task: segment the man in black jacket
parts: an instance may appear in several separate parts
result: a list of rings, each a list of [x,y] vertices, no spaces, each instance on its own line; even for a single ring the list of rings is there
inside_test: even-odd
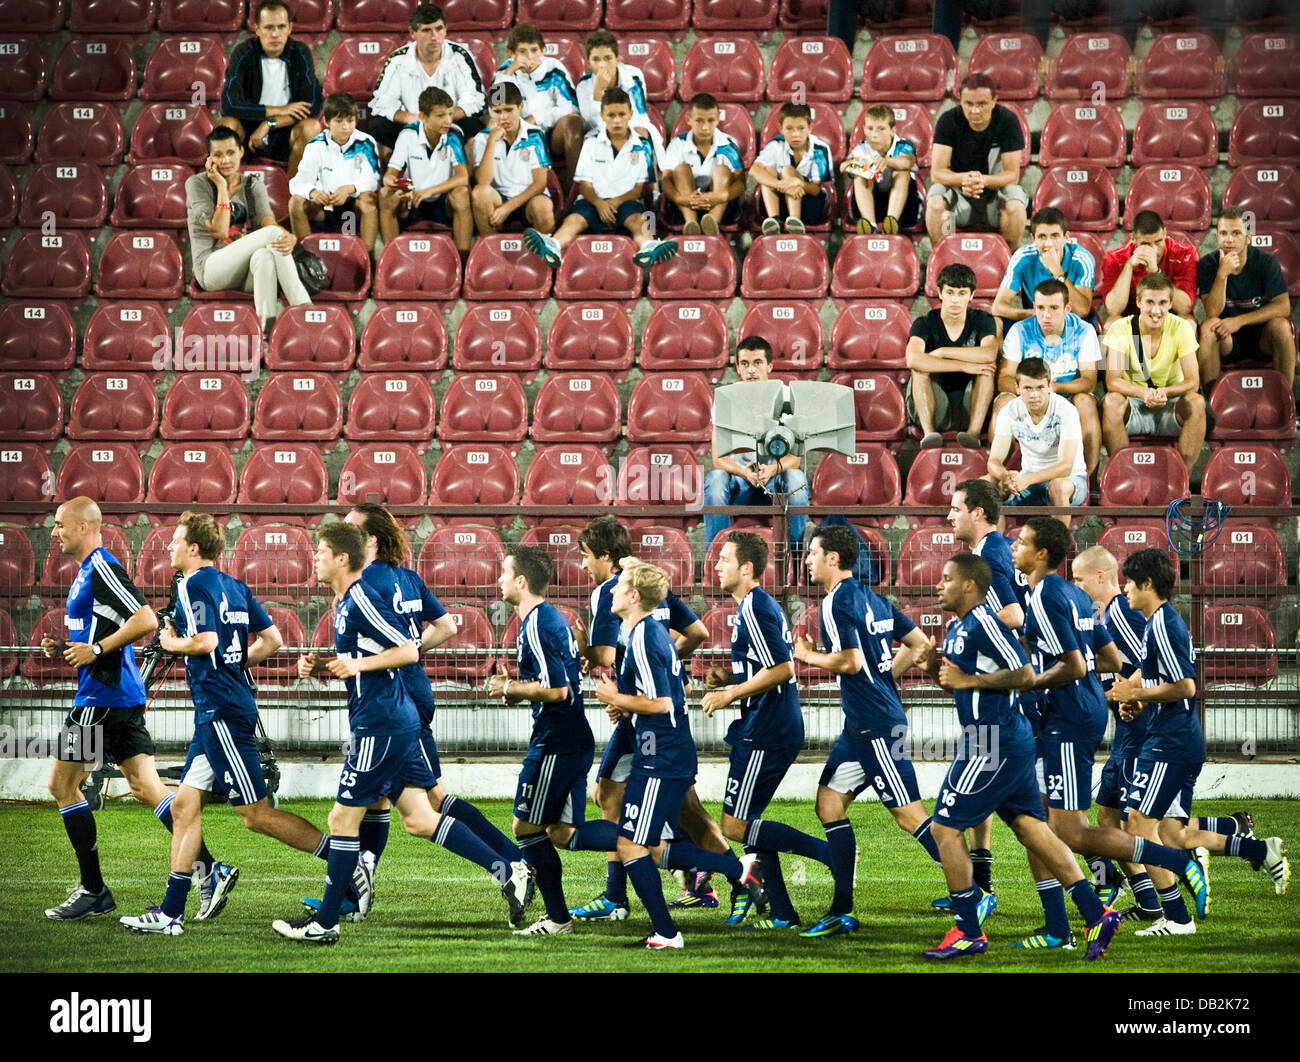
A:
[[[315,73],[313,56],[305,44],[290,39],[293,25],[289,10],[283,0],[264,0],[256,7],[255,36],[238,46],[230,57],[221,102],[221,116],[217,124],[236,130],[244,141],[248,154],[287,163],[289,178],[294,176],[307,142],[322,130],[318,118],[322,104],[322,90]]]

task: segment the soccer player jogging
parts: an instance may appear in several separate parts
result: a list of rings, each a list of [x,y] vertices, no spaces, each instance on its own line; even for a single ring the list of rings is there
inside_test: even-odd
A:
[[[938,586],[940,606],[956,613],[945,634],[942,660],[930,652],[924,669],[944,689],[952,690],[963,733],[960,747],[940,790],[931,832],[940,852],[956,924],[936,947],[923,953],[927,958],[946,960],[987,951],[988,941],[980,929],[977,908],[980,892],[974,884],[963,831],[985,820],[993,810],[1010,826],[1019,841],[1067,889],[1086,924],[1086,962],[1103,956],[1121,922],[1118,913],[1102,906],[1065,844],[1047,826],[1035,776],[1033,731],[1018,706],[1015,690],[1029,684],[1033,675],[1025,652],[985,602],[992,574],[985,559],[963,552],[945,563]]]
[[[753,929],[786,929],[802,924],[785,888],[778,852],[788,852],[832,866],[831,845],[784,824],[759,818],[804,744],[804,729],[794,672],[791,635],[784,611],[758,584],[768,564],[768,547],[756,533],[729,531],[716,564],[719,585],[738,605],[731,643],[732,685],[709,689],[700,703],[706,715],[738,702],[741,715],[729,726],[725,739],[731,748],[721,824],[725,838],[743,843],[746,852],[760,855],[771,916],[752,924]],[[727,924],[742,925],[750,909],[750,895],[737,892]],[[706,685],[717,686],[717,673],[712,671]]]
[[[93,499],[81,496],[61,504],[56,510],[52,535],[63,553],[76,557],[80,567],[67,595],[66,610],[67,639],[42,638],[41,647],[46,659],[61,658],[78,670],[74,706],[67,716],[49,783],[80,869],[80,881],[62,904],[44,911],[47,918],[58,921],[78,920],[111,912],[117,906],[101,872],[95,820],[81,789],[95,762],[116,761],[135,799],[149,806],[168,831],[173,831],[172,796],[159,778],[154,759],[155,746],[144,724],[146,693],[131,645],[157,629],[157,619],[119,562],[101,543],[102,514]],[[216,888],[215,861],[201,840],[196,861],[206,897]]]
[[[901,829],[912,835],[936,863],[941,860],[930,831],[932,821],[922,804],[913,766],[905,751],[907,723],[894,680],[928,649],[928,640],[906,616],[852,577],[859,550],[858,537],[849,526],[834,525],[820,529],[812,538],[806,560],[810,578],[826,592],[821,605],[821,630],[826,652],[817,652],[813,640],[805,635],[794,643],[794,659],[835,673],[845,717],[845,728],[832,749],[819,781],[816,806],[830,849],[835,891],[829,912],[800,936],[816,938],[834,936],[859,928],[852,914],[856,844],[847,809],[857,795],[872,786]],[[900,641],[905,648],[894,656],[892,642]]]
[[[1119,705],[1119,717],[1129,722],[1147,710],[1152,714],[1126,802],[1126,831],[1142,840],[1157,841],[1162,820],[1168,821],[1174,833],[1180,832],[1190,811],[1194,785],[1204,760],[1204,738],[1195,703],[1196,689],[1194,651],[1186,625],[1170,602],[1175,574],[1171,559],[1162,550],[1144,549],[1129,556],[1122,566],[1128,603],[1148,619],[1142,640],[1140,669],[1114,680],[1106,698]],[[1260,840],[1240,834],[1228,837],[1216,834],[1206,838],[1209,850],[1246,859],[1257,870],[1266,869],[1278,895],[1286,891],[1291,873],[1281,837]],[[1195,934],[1195,924],[1185,906],[1175,876],[1165,869],[1147,866],[1165,915],[1135,935],[1154,936]]]
[[[760,911],[765,905],[763,883],[753,854],[738,860],[732,853],[712,854],[685,840],[678,840],[677,820],[686,791],[692,786],[697,768],[696,750],[687,719],[680,657],[662,624],[653,621],[653,613],[669,589],[666,571],[627,556],[620,563],[623,570],[615,589],[613,607],[627,629],[627,646],[616,683],[606,676],[597,687],[596,695],[614,722],[627,713],[636,716],[635,756],[625,791],[618,840],[618,852],[631,882],[651,918],[654,932],[630,946],[652,949],[680,949],[685,945],[665,902],[656,867],[722,873],[745,890]]]
[[[122,917],[119,923],[135,932],[174,936],[184,933],[184,912],[194,866],[200,861],[202,808],[213,799],[228,800],[246,827],[302,851],[314,852],[323,840],[321,832],[304,818],[270,806],[256,739],[257,709],[246,669],[262,663],[284,644],[273,622],[243,582],[216,569],[215,562],[224,550],[224,532],[211,515],[187,511],[180,518],[169,547],[171,564],[182,577],[177,586],[176,626],[168,619],[160,636],[162,650],[185,657],[186,677],[195,707],[195,729],[171,810],[174,825],[169,876],[162,906],[151,906],[142,916]],[[217,861],[212,870],[215,888],[205,893],[196,921],[218,916],[238,879],[239,869]]]
[[[347,885],[360,872],[360,912],[366,914],[374,885],[370,854],[360,852],[359,831],[367,811],[376,809],[382,799],[393,799],[408,834],[435,842],[483,867],[500,882],[509,907],[511,925],[521,919],[527,896],[528,868],[521,862],[508,864],[452,816],[433,811],[427,794],[437,783],[419,747],[419,720],[398,669],[419,660],[418,640],[410,635],[387,602],[362,580],[367,536],[353,524],[335,523],[320,530],[315,560],[317,579],[334,590],[335,659],[319,662],[314,652],[299,658],[298,675],[306,679],[321,670],[346,681],[352,737],[329,822],[326,886],[319,910],[307,912],[294,921],[277,920],[272,927],[284,937],[314,944],[337,944],[339,916]]]

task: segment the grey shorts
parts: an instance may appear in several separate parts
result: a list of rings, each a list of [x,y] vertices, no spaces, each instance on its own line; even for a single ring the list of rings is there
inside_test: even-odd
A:
[[[936,432],[963,431],[968,427],[975,376],[966,374],[938,374],[932,376],[930,385],[934,401],[934,424]],[[906,411],[910,423],[919,425],[912,390],[912,378],[905,383],[904,392]],[[960,377],[966,383],[957,385],[952,377]]]
[[[992,229],[999,228],[1001,211],[1009,202],[1017,202],[1028,208],[1029,199],[1026,193],[1017,183],[987,193],[979,199],[973,200],[963,195],[959,187],[951,187],[934,183],[927,191],[927,198],[942,198],[946,206],[952,214],[954,226],[958,228],[968,227],[974,220]]]
[[[1176,416],[1177,400],[1168,401],[1165,406],[1157,409],[1148,409],[1140,399],[1130,396],[1128,400],[1129,404],[1129,414],[1125,426],[1127,432],[1131,435],[1179,436],[1182,431]]]

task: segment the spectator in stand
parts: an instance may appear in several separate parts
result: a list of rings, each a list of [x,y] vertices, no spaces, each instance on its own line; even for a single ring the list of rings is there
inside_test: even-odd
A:
[[[1103,265],[1102,296],[1108,318],[1137,314],[1137,290],[1143,277],[1150,272],[1160,271],[1174,286],[1172,296],[1172,312],[1179,316],[1191,318],[1197,290],[1197,250],[1192,245],[1167,237],[1164,222],[1156,212],[1144,209],[1135,216],[1130,240],[1120,247],[1106,252]]]
[[[422,92],[419,100],[420,124],[404,129],[398,137],[378,194],[381,234],[386,244],[397,236],[400,227],[418,222],[432,222],[451,226],[456,247],[464,257],[471,248],[474,226],[469,187],[469,172],[464,145],[452,127],[454,102],[444,90],[430,87]]]
[[[1070,400],[1052,389],[1051,370],[1041,358],[1033,357],[1019,361],[1014,372],[1018,395],[1001,409],[995,418],[986,478],[998,488],[1007,506],[1046,505],[1063,507],[1083,505],[1088,496],[1088,476],[1084,460],[1080,417]],[[1021,448],[1021,470],[1009,470],[1005,466],[1013,441]],[[1069,514],[1057,516],[1069,528]]]
[[[1128,444],[1130,434],[1178,436],[1177,449],[1189,472],[1199,456],[1206,432],[1206,403],[1198,391],[1197,341],[1194,323],[1172,312],[1175,286],[1162,272],[1147,273],[1137,284],[1138,315],[1117,318],[1107,329],[1102,342],[1108,351],[1102,423],[1104,441],[1111,455]]]
[[[1042,359],[1051,371],[1051,391],[1073,403],[1082,426],[1083,452],[1087,472],[1090,477],[1099,462],[1101,429],[1095,392],[1102,353],[1095,328],[1066,307],[1069,289],[1063,281],[1047,279],[1040,283],[1034,293],[1034,308],[1031,316],[1015,324],[1008,330],[1003,346],[1003,361],[997,377],[998,394],[993,405],[994,418],[1018,393],[1018,364],[1029,359]]]
[[[712,448],[712,469],[705,478],[703,489],[703,505],[708,506],[749,506],[771,504],[771,493],[788,493],[790,506],[810,505],[808,483],[799,454],[787,454],[774,464],[760,465],[756,451],[740,451],[727,454],[720,453],[715,430]],[[771,344],[762,336],[750,335],[737,344],[735,367],[740,382],[761,382],[769,379],[773,361]],[[706,550],[715,537],[731,525],[730,517],[724,513],[706,514],[703,518]],[[788,544],[792,553],[801,547],[808,516],[789,514],[788,519]]]
[[[1291,309],[1287,286],[1276,256],[1252,245],[1241,206],[1224,207],[1217,224],[1218,250],[1200,258],[1197,268],[1198,287],[1207,318],[1200,329],[1198,362],[1202,385],[1207,386],[1221,374],[1223,363],[1256,359],[1268,361],[1292,384],[1294,380],[1296,347],[1289,321]]]
[[[779,233],[784,219],[786,233],[805,233],[807,224],[819,224],[825,215],[827,197],[822,184],[833,179],[834,173],[829,146],[811,132],[812,112],[806,104],[787,102],[778,111],[780,132],[764,146],[750,170],[750,175],[759,186],[761,207],[764,215],[760,231],[766,235]]]
[[[1027,149],[1018,119],[1009,109],[996,104],[996,85],[989,76],[977,73],[968,75],[961,83],[960,106],[943,113],[936,122],[931,161],[931,182],[926,203],[926,228],[933,244],[945,235],[974,222],[998,229],[1013,251],[1019,247],[1026,225],[1028,197],[1019,184],[1022,152]]]
[[[1066,285],[1068,310],[1086,320],[1092,316],[1095,263],[1091,253],[1076,243],[1067,241],[1068,225],[1064,212],[1054,207],[1046,207],[1034,213],[1030,221],[1031,242],[1014,250],[993,304],[992,313],[1012,323],[1034,317],[1035,293],[1043,281],[1054,280]]]
[[[863,128],[864,136],[841,165],[841,171],[853,175],[852,194],[849,205],[851,219],[855,219],[858,234],[877,233],[895,234],[918,223],[923,215],[923,204],[916,185],[917,159],[913,142],[896,135],[894,110],[886,105],[874,105],[866,111]]]
[[[911,376],[904,390],[909,421],[919,426],[923,434],[920,446],[927,449],[942,446],[942,432],[955,429],[962,421],[962,411],[968,412],[966,430],[957,432],[958,445],[974,449],[980,445],[979,437],[993,398],[999,338],[996,319],[987,312],[970,306],[977,282],[972,268],[956,263],[944,267],[937,280],[941,306],[918,319],[912,325],[906,349],[906,360]]]
[[[321,111],[322,91],[316,76],[313,56],[308,46],[291,38],[293,22],[284,0],[263,0],[255,10],[255,36],[237,46],[230,56],[222,92],[220,125],[236,131],[251,155],[286,163],[289,177],[294,177],[308,141],[320,132],[320,123],[316,120]]]
[[[384,63],[377,87],[370,103],[371,118],[368,131],[380,145],[381,162],[386,163],[402,129],[419,121],[418,101],[425,88],[436,87],[445,91],[454,100],[453,121],[462,139],[469,142],[484,126],[483,115],[485,100],[481,79],[471,53],[462,45],[447,40],[447,22],[441,8],[431,3],[420,3],[415,6],[409,19],[411,41],[391,54]]]
[[[640,138],[630,127],[632,108],[626,92],[612,87],[605,92],[601,105],[605,131],[585,141],[573,178],[581,194],[553,237],[530,227],[524,231],[525,245],[553,268],[558,268],[564,248],[585,230],[598,235],[626,230],[638,247],[633,260],[645,270],[676,255],[677,243],[654,238],[654,216],[645,205],[644,196],[654,181],[655,167],[652,144]]]
[[[278,312],[277,289],[283,291],[286,302],[294,306],[312,301],[300,280],[292,254],[297,238],[279,226],[271,212],[265,186],[257,173],[241,174],[243,147],[238,132],[220,125],[206,137],[208,155],[203,173],[188,178],[185,188],[194,280],[205,291],[240,290],[252,293],[255,310],[267,336]]]
[[[667,224],[682,224],[684,235],[718,235],[721,224],[736,224],[740,218],[746,181],[739,146],[731,136],[718,128],[720,107],[712,94],[700,93],[691,98],[687,108],[689,128],[669,141],[664,153],[662,210]]]
[[[329,232],[359,226],[359,234],[368,251],[373,253],[378,229],[377,191],[380,179],[377,144],[369,135],[356,129],[358,108],[350,94],[340,92],[328,95],[322,112],[327,129],[309,142],[297,174],[290,182],[290,221],[295,236],[300,239],[310,234],[313,224],[322,225]]]
[[[471,199],[474,222],[479,236],[494,234],[507,224],[523,224],[545,234],[554,233],[557,208],[547,191],[550,161],[544,137],[538,127],[522,119],[523,96],[515,83],[503,83],[490,88],[489,126],[476,135],[469,146],[474,184]]]
[[[660,133],[649,118],[644,77],[639,68],[621,61],[617,36],[605,29],[597,29],[582,42],[589,69],[579,80],[575,89],[580,114],[583,119],[586,137],[598,134],[603,127],[600,115],[600,106],[605,90],[611,87],[619,87],[628,93],[633,112],[632,127],[638,135],[654,143],[657,160],[662,158],[664,147]]]
[[[522,94],[524,116],[547,137],[552,156],[565,159],[567,181],[576,182],[576,170],[587,133],[586,123],[579,111],[578,96],[561,61],[544,55],[544,38],[533,23],[524,22],[514,26],[507,35],[506,46],[509,57],[500,67],[493,81],[493,86],[512,82]]]

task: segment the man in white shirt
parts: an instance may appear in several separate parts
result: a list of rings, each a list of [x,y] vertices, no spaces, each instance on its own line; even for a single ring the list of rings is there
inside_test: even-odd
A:
[[[377,144],[371,136],[356,130],[358,109],[351,95],[339,92],[327,97],[322,111],[327,130],[309,141],[297,174],[289,183],[291,228],[299,240],[310,234],[313,222],[322,223],[330,230],[355,231],[359,214],[359,234],[368,251],[373,252],[378,229],[377,191],[380,179]]]
[[[1051,371],[1041,358],[1028,358],[1019,363],[1016,371],[1017,397],[1005,406],[996,418],[986,477],[998,487],[1008,506],[1028,505],[1075,506],[1083,504],[1088,496],[1088,481],[1082,453],[1082,433],[1078,413],[1069,400],[1051,390]],[[1013,441],[1019,444],[1021,455],[1021,471],[1009,470],[1004,466]],[[1057,517],[1068,527],[1071,518],[1066,514]]]
[[[554,231],[557,207],[547,192],[550,160],[544,136],[538,128],[522,119],[523,96],[515,84],[507,82],[491,88],[490,124],[472,139],[469,153],[475,185],[471,195],[474,223],[480,236],[496,233],[507,224],[523,224],[547,235]]]

